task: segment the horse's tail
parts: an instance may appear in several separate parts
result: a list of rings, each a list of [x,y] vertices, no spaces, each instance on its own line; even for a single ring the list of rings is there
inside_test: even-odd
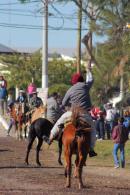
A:
[[[73,125],[77,128],[77,127],[79,124],[78,123],[78,119],[80,115],[83,115],[81,114],[85,112],[84,111],[81,107],[77,105],[78,106],[73,106],[72,109],[72,115],[71,120]]]
[[[28,137],[28,139],[30,139],[35,136],[35,126],[34,125],[36,124],[32,123],[29,128]]]

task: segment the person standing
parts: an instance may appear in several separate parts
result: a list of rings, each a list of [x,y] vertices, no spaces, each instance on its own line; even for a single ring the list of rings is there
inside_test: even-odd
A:
[[[7,91],[7,82],[1,74],[0,76],[0,113],[1,115],[5,115],[7,112],[7,94],[8,96]]]
[[[114,126],[115,113],[116,113],[114,109],[115,108],[113,108],[111,103],[107,103],[106,108],[106,113],[105,122],[105,126],[107,133],[107,139],[110,139],[111,137],[112,130]]]
[[[115,168],[119,168],[121,165],[121,168],[124,168],[125,166],[125,144],[128,139],[128,130],[123,123],[124,122],[124,118],[122,117],[123,118],[119,118],[118,121],[118,125],[115,126],[112,132],[112,139],[114,143],[113,151],[113,155],[114,159]],[[120,150],[120,163],[119,161],[118,154],[118,150]]]
[[[104,140],[105,139],[105,135],[104,122],[105,115],[103,111],[99,110],[97,114],[96,127],[97,132],[98,140]]]
[[[1,74],[0,76],[0,87],[5,88],[7,88],[7,82]]]
[[[7,89],[4,87],[0,87],[0,113],[3,117],[7,112],[7,98],[8,94],[7,93]]]
[[[27,90],[28,95],[29,99],[30,102],[30,100],[33,95],[33,93],[35,93],[37,89],[35,84],[33,83],[35,82],[32,82],[28,85]]]

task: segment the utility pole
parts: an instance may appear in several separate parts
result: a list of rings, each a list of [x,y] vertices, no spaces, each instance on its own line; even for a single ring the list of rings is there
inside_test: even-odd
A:
[[[42,88],[44,89],[48,88],[48,0],[45,0],[44,7],[45,9],[44,10],[43,25],[43,34],[42,49]]]
[[[90,30],[90,37],[89,35],[88,45],[90,49],[91,52],[91,54],[93,49],[92,44],[92,32]],[[91,68],[92,62],[92,58],[89,54],[89,62],[88,66],[90,66],[87,68]]]
[[[81,36],[82,22],[82,0],[79,0],[80,8],[79,6],[78,13],[78,30],[77,45],[77,73],[81,72],[80,71],[81,61]]]

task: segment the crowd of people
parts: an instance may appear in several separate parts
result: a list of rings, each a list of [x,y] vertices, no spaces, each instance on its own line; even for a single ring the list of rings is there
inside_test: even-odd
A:
[[[90,125],[92,129],[91,134],[90,150],[89,155],[90,157],[97,156],[97,154],[94,150],[96,140],[112,139],[114,143],[113,156],[114,158],[115,168],[119,168],[119,162],[117,153],[120,148],[121,155],[121,167],[124,168],[125,166],[125,152],[124,154],[125,143],[128,139],[128,135],[130,126],[130,112],[125,111],[122,117],[118,110],[112,107],[111,103],[104,104],[102,108],[96,106],[92,106],[90,95],[90,90],[93,84],[94,79],[92,74],[91,69],[88,69],[86,75],[85,80],[80,73],[73,74],[71,80],[72,85],[65,95],[62,101],[57,92],[54,92],[47,100],[47,111],[46,116],[49,121],[54,125],[51,131],[49,139],[46,137],[43,139],[50,145],[57,136],[61,135],[65,123],[71,120],[73,106],[79,106],[85,111],[81,116],[79,112],[79,116]],[[26,91],[22,90],[19,91],[19,95],[15,102],[27,104],[29,105],[29,109],[33,110],[35,107],[39,107],[40,105],[44,105],[44,103],[37,93],[37,89],[34,83],[30,83]],[[7,106],[9,111],[14,103],[14,101],[11,95],[7,93],[7,83],[3,76],[0,76],[0,114],[4,115]],[[10,132],[10,130],[13,124],[13,117],[10,116],[10,123],[8,131],[8,135]]]

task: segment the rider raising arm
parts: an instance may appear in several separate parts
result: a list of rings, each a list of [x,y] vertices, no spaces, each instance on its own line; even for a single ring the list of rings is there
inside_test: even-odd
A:
[[[91,135],[91,146],[90,144],[91,149],[90,154],[89,152],[90,157],[98,155],[94,152],[94,148],[96,140],[96,132],[93,121],[91,116],[88,112],[91,108],[92,106],[90,97],[89,92],[91,87],[93,83],[93,79],[92,74],[90,70],[88,70],[86,77],[86,82],[84,82],[84,79],[82,75],[78,73],[77,75],[77,73],[73,75],[71,81],[73,85],[67,92],[64,97],[62,103],[63,106],[67,106],[69,102],[72,106],[79,106],[83,109],[85,114],[81,117],[84,117],[84,121],[85,120],[90,124],[92,128]],[[70,117],[71,120],[72,111],[70,111],[65,113],[58,119],[58,120],[51,131],[49,144],[50,143],[51,143],[59,133],[59,129],[58,128],[59,122],[62,123],[64,123],[64,118]],[[65,117],[62,117],[63,116]]]

